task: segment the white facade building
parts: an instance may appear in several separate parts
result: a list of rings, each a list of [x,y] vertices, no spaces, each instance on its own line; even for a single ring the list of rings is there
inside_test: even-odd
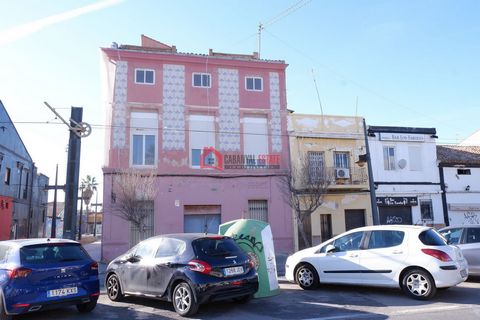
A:
[[[444,197],[444,213],[448,218],[448,225],[452,226],[476,224],[480,224],[480,146],[437,146],[437,155],[439,163],[441,181],[445,190]]]
[[[445,222],[443,210],[439,172],[437,164],[436,143],[436,128],[387,127],[381,126],[368,126],[368,138],[379,219],[379,224],[405,224],[443,226]]]

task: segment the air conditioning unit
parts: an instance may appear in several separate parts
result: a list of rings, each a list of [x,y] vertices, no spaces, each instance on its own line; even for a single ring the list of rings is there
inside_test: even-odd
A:
[[[345,168],[336,168],[335,171],[335,177],[341,179],[349,179],[350,177],[350,170]]]

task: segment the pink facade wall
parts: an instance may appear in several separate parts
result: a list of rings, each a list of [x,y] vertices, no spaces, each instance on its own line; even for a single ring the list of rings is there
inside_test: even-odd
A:
[[[244,217],[248,211],[248,200],[267,200],[269,221],[273,233],[276,252],[291,252],[293,248],[293,229],[291,209],[283,200],[280,188],[280,177],[289,169],[289,149],[286,125],[285,63],[250,59],[235,59],[169,52],[143,52],[139,50],[107,49],[103,50],[107,74],[115,74],[115,80],[107,92],[111,92],[107,106],[108,122],[112,123],[112,129],[107,134],[107,162],[104,168],[104,188],[103,259],[110,260],[129,249],[130,224],[116,216],[111,206],[112,184],[112,173],[119,169],[130,167],[130,112],[147,111],[158,113],[157,156],[158,192],[155,202],[155,234],[184,232],[184,205],[218,205],[221,209],[221,223]],[[280,169],[234,169],[222,171],[190,168],[188,117],[193,114],[215,115],[215,147],[222,152],[230,154],[243,154],[244,145],[242,117],[261,116],[268,118],[269,148],[268,154],[280,155]],[[164,73],[166,65],[180,66],[184,77],[183,95],[184,103],[179,110],[184,120],[184,141],[177,150],[170,150],[164,141],[162,128],[168,127],[168,101],[164,101],[165,92]],[[238,87],[239,151],[222,151],[220,133],[223,121],[219,94],[220,70],[233,70],[238,73]],[[155,85],[139,85],[134,82],[135,68],[155,70]],[[211,87],[207,89],[192,87],[192,72],[211,73]],[[263,92],[245,90],[245,76],[261,76],[263,80]],[[270,80],[278,84],[278,104],[271,106]],[[278,121],[280,125],[276,132],[273,124]],[[274,141],[272,134],[280,137]]]

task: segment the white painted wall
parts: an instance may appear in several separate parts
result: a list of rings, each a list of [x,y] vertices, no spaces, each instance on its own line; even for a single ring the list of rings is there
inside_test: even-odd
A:
[[[412,207],[412,222],[415,224],[421,224],[420,201],[429,199],[432,200],[434,219],[431,223],[436,224],[444,224],[443,209],[441,195],[439,172],[437,164],[436,147],[436,140],[427,134],[408,134],[411,136],[419,136],[419,142],[405,141],[382,141],[378,132],[375,137],[369,137],[369,145],[372,164],[373,177],[375,182],[407,182],[411,183],[426,182],[437,183],[432,185],[402,184],[380,184],[376,192],[376,197],[394,196],[414,196],[418,197],[418,205]],[[395,148],[395,170],[385,170],[383,150],[383,146],[390,146]],[[420,150],[420,161],[417,165],[416,168],[411,160],[409,151],[413,149]],[[403,169],[399,167],[399,163],[403,158],[407,164]]]
[[[452,226],[474,224],[480,224],[480,168],[472,168],[467,167],[463,168],[444,168],[444,176],[446,187],[446,194],[448,207],[449,223]],[[466,175],[458,174],[458,169],[470,169],[471,175]],[[467,191],[466,189],[467,185],[471,188]]]

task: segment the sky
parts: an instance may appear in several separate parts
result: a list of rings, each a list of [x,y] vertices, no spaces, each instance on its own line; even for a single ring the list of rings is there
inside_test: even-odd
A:
[[[244,0],[238,1],[216,0],[203,1],[193,0],[162,1],[158,0],[0,0],[0,97],[39,171],[50,177],[50,183],[54,184],[55,164],[59,164],[59,184],[64,184],[67,158],[68,130],[44,104],[45,100],[68,120],[71,106],[83,107],[83,120],[93,126],[92,135],[82,139],[81,179],[89,175],[96,177],[101,191],[102,169],[104,163],[105,99],[102,90],[100,47],[110,47],[111,43],[139,45],[141,33],[169,45],[176,45],[179,52],[207,54],[210,48],[217,52],[244,53],[259,51],[258,27],[262,23],[260,54],[262,59],[283,60],[287,63],[287,107],[298,113],[357,116],[365,117],[367,125],[437,128],[438,144],[456,144],[480,129],[480,19],[480,0]]]

